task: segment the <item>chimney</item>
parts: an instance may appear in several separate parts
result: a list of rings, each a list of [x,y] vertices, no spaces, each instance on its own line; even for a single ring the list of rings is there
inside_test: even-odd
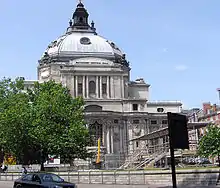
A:
[[[211,106],[210,102],[206,103],[203,103],[203,110],[204,114],[208,114],[208,112],[211,108]]]

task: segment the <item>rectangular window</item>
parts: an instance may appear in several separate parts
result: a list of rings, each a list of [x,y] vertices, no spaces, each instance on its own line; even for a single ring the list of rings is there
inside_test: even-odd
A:
[[[78,83],[78,95],[82,95],[83,90],[82,83]]]
[[[106,83],[102,83],[102,94],[107,94],[107,84]]]
[[[157,124],[157,120],[151,120],[151,124],[153,125]]]
[[[133,111],[138,111],[138,104],[133,104]]]
[[[162,120],[162,124],[168,124],[168,121],[166,120]]]

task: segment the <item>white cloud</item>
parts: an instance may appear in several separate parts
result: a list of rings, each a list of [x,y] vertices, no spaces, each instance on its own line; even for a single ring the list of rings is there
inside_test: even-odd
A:
[[[168,50],[168,48],[163,48],[163,52],[167,52]]]
[[[189,68],[185,65],[176,65],[175,68],[176,71],[184,71],[188,69]]]

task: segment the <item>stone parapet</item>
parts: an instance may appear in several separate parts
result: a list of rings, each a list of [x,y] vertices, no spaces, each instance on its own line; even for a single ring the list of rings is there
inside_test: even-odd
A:
[[[79,184],[107,184],[130,185],[172,185],[171,171],[165,170],[158,171],[153,171],[95,171],[73,172],[57,172],[56,174],[60,175],[64,179],[67,181],[72,182]],[[191,185],[202,186],[209,186],[216,185],[218,181],[219,174],[219,170],[177,170],[177,181],[178,185],[191,186]],[[13,181],[22,175],[19,173],[5,173],[0,175],[0,181]]]

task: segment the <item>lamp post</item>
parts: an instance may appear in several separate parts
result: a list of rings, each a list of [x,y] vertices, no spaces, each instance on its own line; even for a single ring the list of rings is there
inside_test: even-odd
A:
[[[220,99],[220,88],[215,89],[217,90],[219,97],[219,101]]]

